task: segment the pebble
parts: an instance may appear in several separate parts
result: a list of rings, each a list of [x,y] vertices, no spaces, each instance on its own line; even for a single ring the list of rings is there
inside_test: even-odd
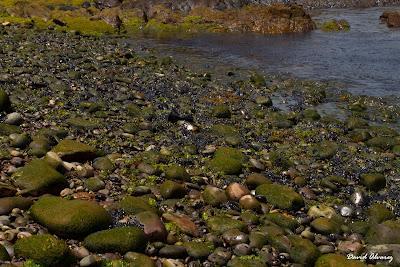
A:
[[[13,113],[8,114],[4,122],[11,125],[19,125],[23,122],[23,118],[21,114],[17,112],[13,112]]]

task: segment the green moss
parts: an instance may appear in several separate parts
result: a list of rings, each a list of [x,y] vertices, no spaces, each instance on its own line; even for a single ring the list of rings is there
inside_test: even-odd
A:
[[[89,145],[74,140],[70,140],[66,139],[61,141],[52,149],[52,152],[54,152],[58,154],[63,160],[68,161],[77,161],[79,162],[93,159],[97,156],[97,152],[95,148]]]
[[[105,228],[111,223],[111,217],[104,208],[93,202],[81,200],[68,200],[57,197],[49,196],[43,196],[30,209],[32,217],[38,222],[46,227],[51,231],[61,236],[70,237],[80,237]]]
[[[44,160],[36,159],[29,163],[24,167],[18,170],[14,173],[12,177],[18,187],[22,189],[26,192],[35,195],[46,192],[54,192],[58,194],[61,189],[67,184],[65,177],[60,173],[54,169],[48,164]]]
[[[350,24],[345,20],[337,20],[333,19],[325,22],[321,25],[320,29],[327,32],[338,31],[349,31],[350,29]]]
[[[210,163],[210,167],[215,171],[230,175],[233,174],[240,174],[242,171],[244,159],[244,157],[240,151],[236,149],[228,147],[220,147],[215,153],[214,157],[211,161]]]
[[[299,223],[293,216],[285,214],[279,213],[268,213],[270,214],[266,214],[263,218],[274,223],[283,228],[285,228],[289,229],[293,231],[299,226]]]
[[[156,266],[154,261],[151,258],[146,255],[139,253],[133,252],[129,252],[124,255],[124,259],[129,262],[129,265],[127,266],[134,267],[140,267],[144,266],[149,267],[154,267]]]
[[[291,188],[283,185],[275,184],[264,184],[256,187],[256,194],[264,196],[268,202],[277,207],[282,209],[286,209],[293,210],[301,208],[304,204],[303,198],[296,192]]]
[[[167,179],[176,180],[187,181],[190,179],[190,175],[187,172],[185,168],[179,165],[175,164],[171,164],[171,165],[165,168],[165,175]]]
[[[67,24],[67,26],[59,26],[55,29],[63,30],[74,31],[84,35],[88,35],[99,36],[106,34],[111,34],[116,32],[113,26],[109,24],[102,20],[92,20],[88,17],[67,16],[59,18]]]
[[[31,236],[26,238],[18,239],[14,247],[15,253],[17,257],[22,257],[33,260],[36,263],[46,266],[68,266],[71,262],[71,258],[68,247],[64,241],[58,239],[51,235],[45,234],[43,235],[37,235]]]
[[[117,202],[116,208],[121,209],[127,214],[132,215],[134,215],[138,213],[146,211],[150,211],[155,213],[159,213],[157,208],[153,207],[155,206],[150,205],[149,200],[144,197],[140,197],[126,196],[118,203]]]
[[[88,236],[84,239],[84,246],[91,251],[100,253],[107,252],[114,252],[125,253],[129,251],[139,252],[144,250],[147,242],[144,232],[140,229],[136,227],[121,227],[112,229],[100,231],[92,234]]]
[[[223,216],[216,216],[211,218],[207,221],[207,225],[210,230],[217,233],[221,234],[229,230],[233,229],[237,229],[242,231],[245,230],[246,226],[242,221],[240,221]]]
[[[209,242],[187,242],[182,245],[187,249],[188,255],[196,259],[206,258],[211,254],[214,249],[213,243]]]
[[[318,249],[310,240],[302,238],[302,237],[294,235],[292,235],[288,237],[288,238],[291,244],[291,247],[289,251],[290,256],[292,260],[296,263],[302,264],[305,266],[313,266],[314,263],[320,255],[320,253]]]

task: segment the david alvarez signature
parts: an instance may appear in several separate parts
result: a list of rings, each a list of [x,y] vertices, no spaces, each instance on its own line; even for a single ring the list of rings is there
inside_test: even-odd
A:
[[[351,253],[349,254],[347,254],[347,259],[354,260],[359,260],[366,261],[367,259],[372,260],[384,261],[388,261],[390,264],[393,260],[393,256],[387,255],[379,255],[378,253],[374,253],[373,252],[369,253],[365,253],[360,255],[355,255]]]

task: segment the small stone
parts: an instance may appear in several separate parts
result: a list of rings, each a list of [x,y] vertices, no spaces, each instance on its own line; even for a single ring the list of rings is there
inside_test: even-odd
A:
[[[257,104],[269,107],[273,105],[273,103],[270,97],[266,96],[259,96],[257,97],[256,97],[255,101]]]
[[[304,204],[303,198],[296,192],[291,188],[287,186],[276,184],[264,184],[256,187],[256,194],[264,196],[269,203],[279,208],[284,209],[295,210],[301,208]]]
[[[259,201],[254,197],[251,195],[246,195],[242,197],[241,197],[239,201],[240,207],[243,209],[248,210],[252,210],[257,211],[261,209],[261,205]]]
[[[367,189],[374,191],[378,191],[386,186],[386,179],[384,175],[379,173],[365,173],[360,176],[362,184],[367,187]]]
[[[111,160],[107,157],[99,157],[101,158],[96,158],[93,163],[94,170],[95,169],[103,171],[108,171],[112,172],[115,168],[115,167]]]
[[[165,241],[168,234],[164,224],[158,215],[150,211],[146,211],[138,213],[134,216],[134,220],[138,222],[142,227],[147,239],[151,241]]]
[[[19,125],[23,122],[23,118],[21,114],[17,112],[13,112],[13,113],[8,114],[4,122],[11,125]]]
[[[96,255],[88,255],[80,260],[79,265],[79,266],[84,267],[93,266],[98,263],[101,259],[101,258]]]
[[[244,186],[238,183],[232,183],[226,188],[226,192],[228,196],[228,198],[232,200],[237,201],[242,197],[250,194],[250,191]]]
[[[173,181],[170,180],[166,180],[160,187],[160,194],[166,199],[181,198],[185,196],[186,194],[186,190],[184,186]]]
[[[103,181],[96,177],[93,177],[88,179],[85,182],[85,187],[89,190],[95,192],[105,188],[105,183]]]
[[[268,178],[261,174],[257,173],[253,173],[248,176],[247,176],[245,184],[250,188],[253,189],[263,184],[270,184],[271,182]]]
[[[165,170],[165,175],[167,179],[174,180],[187,181],[190,179],[190,175],[187,173],[186,169],[181,166],[177,165],[169,165]]]
[[[187,253],[186,249],[184,246],[174,245],[167,245],[160,249],[159,254],[161,257],[170,258],[182,258],[186,257]]]
[[[207,186],[204,190],[202,196],[205,203],[210,205],[213,206],[218,206],[228,201],[228,199],[225,193],[225,191],[220,189],[216,187],[211,186]]]
[[[30,138],[28,134],[24,133],[20,134],[14,133],[9,136],[10,140],[10,144],[12,147],[19,148],[24,148],[29,144],[31,139]]]
[[[225,242],[232,246],[243,243],[247,243],[249,240],[249,239],[248,235],[242,232],[237,229],[231,229],[224,232],[222,236]]]

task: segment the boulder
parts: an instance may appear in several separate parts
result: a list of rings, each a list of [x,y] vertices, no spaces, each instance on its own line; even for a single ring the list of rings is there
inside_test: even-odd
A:
[[[130,251],[135,252],[143,252],[147,244],[147,240],[144,232],[140,228],[134,227],[119,227],[113,229],[100,231],[95,233],[91,234],[85,238],[83,243],[86,248],[93,252],[101,253],[110,252],[114,252],[125,253]]]
[[[82,200],[68,200],[52,196],[43,196],[30,208],[31,214],[34,220],[46,227],[52,232],[64,237],[81,237],[91,233],[105,228],[109,226],[111,222],[111,217],[105,209],[94,202]]]
[[[39,195],[45,193],[52,193],[58,195],[61,190],[67,185],[67,181],[63,175],[51,167],[46,161],[39,159],[35,159],[29,163],[25,166],[19,169],[13,174],[12,178],[14,181],[15,185],[24,190],[24,193],[35,195]]]

